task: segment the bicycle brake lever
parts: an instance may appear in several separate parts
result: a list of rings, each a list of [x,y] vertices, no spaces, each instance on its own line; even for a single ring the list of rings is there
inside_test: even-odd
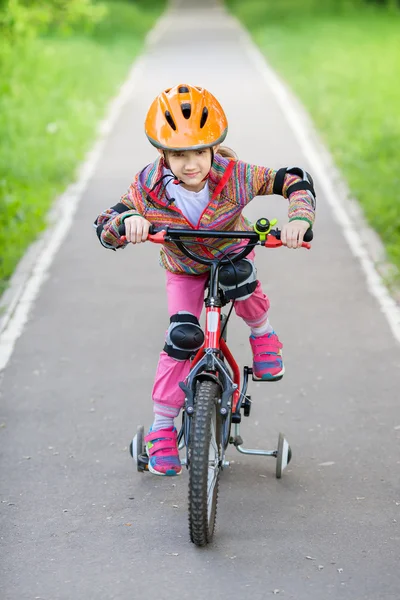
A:
[[[164,244],[167,232],[164,230],[158,232],[155,234],[149,234],[147,240],[153,243],[160,244]]]
[[[263,244],[263,245],[269,248],[275,248],[279,247],[283,245],[280,239],[280,230],[278,229],[272,229],[268,234],[266,239]]]

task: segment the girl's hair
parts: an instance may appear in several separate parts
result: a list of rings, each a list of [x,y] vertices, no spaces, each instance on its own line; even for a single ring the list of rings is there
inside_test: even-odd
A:
[[[230,148],[226,146],[220,146],[217,152],[220,155],[225,158],[230,158],[238,161],[238,157],[236,153]]]
[[[216,153],[225,158],[230,158],[234,160],[239,160],[237,154],[230,148],[226,146],[219,146],[219,148],[217,152]],[[163,152],[164,158],[165,160],[165,153],[169,151],[164,150]]]

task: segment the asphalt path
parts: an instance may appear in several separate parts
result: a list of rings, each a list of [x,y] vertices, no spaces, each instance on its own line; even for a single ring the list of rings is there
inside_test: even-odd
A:
[[[108,599],[238,597],[255,600],[276,596],[295,599],[397,600],[400,596],[399,544],[400,506],[399,472],[400,404],[400,349],[376,300],[369,292],[358,260],[353,256],[322,193],[318,192],[318,214],[312,251],[258,250],[258,273],[271,300],[271,320],[284,344],[286,376],[277,384],[250,384],[254,410],[241,429],[246,446],[274,449],[279,431],[284,431],[293,449],[293,460],[280,482],[276,480],[274,458],[245,457],[230,448],[231,465],[222,475],[215,542],[203,550],[189,542],[187,519],[187,475],[173,479],[141,475],[134,470],[127,448],[138,424],[150,425],[152,416],[151,387],[167,321],[163,271],[158,265],[158,247],[148,244],[113,253],[100,247],[91,224],[100,211],[117,202],[136,172],[156,156],[143,134],[143,121],[149,103],[161,89],[185,81],[212,89],[225,108],[231,125],[227,142],[243,160],[274,167],[298,164],[312,171],[282,111],[246,51],[236,26],[218,6],[203,1],[201,8],[186,2],[176,9],[144,58],[145,70],[115,126],[79,206],[74,223],[52,265],[1,381],[1,567],[0,596],[2,600]],[[256,198],[245,212],[251,218],[266,216],[284,221],[288,206],[282,197]],[[241,364],[250,364],[246,327],[236,318],[229,331],[229,343]]]

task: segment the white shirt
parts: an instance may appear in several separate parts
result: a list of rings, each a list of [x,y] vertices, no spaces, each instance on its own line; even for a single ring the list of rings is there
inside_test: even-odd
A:
[[[179,185],[174,184],[172,178],[166,185],[167,196],[171,199],[174,198],[175,200],[173,204],[182,212],[185,217],[193,226],[197,226],[197,225],[202,214],[210,201],[208,180],[206,180],[204,188],[198,192],[190,191]],[[171,172],[164,169],[164,174],[167,174]]]

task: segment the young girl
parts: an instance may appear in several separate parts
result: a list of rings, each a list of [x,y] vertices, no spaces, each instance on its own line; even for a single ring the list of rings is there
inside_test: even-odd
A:
[[[158,149],[160,156],[138,174],[119,203],[99,215],[95,223],[99,240],[105,248],[115,249],[123,247],[129,242],[136,244],[147,240],[150,225],[200,229],[250,230],[251,226],[242,214],[244,208],[256,195],[279,194],[289,199],[289,222],[282,228],[281,241],[289,248],[301,247],[305,232],[314,222],[315,194],[311,177],[300,168],[282,168],[277,171],[239,161],[231,150],[220,146],[227,134],[227,119],[217,99],[204,88],[182,84],[161,93],[150,106],[145,123],[145,132],[150,142]],[[179,475],[181,471],[174,420],[184,403],[184,394],[178,384],[186,378],[190,369],[190,357],[201,345],[202,338],[199,322],[207,279],[207,267],[190,260],[172,242],[161,249],[160,263],[166,270],[166,285],[170,323],[164,348],[160,355],[153,390],[154,421],[145,440],[150,472],[159,475]],[[282,345],[268,319],[269,301],[256,278],[253,251],[247,265],[251,273],[241,297],[236,298],[235,311],[250,328],[250,343],[253,355],[253,373],[260,380],[277,380],[283,376]],[[208,256],[237,247],[237,241],[207,240],[208,247],[197,245],[193,249],[197,254]],[[190,349],[179,347],[176,328],[186,324],[193,333]],[[126,229],[126,243],[121,242],[118,228],[123,221]]]

